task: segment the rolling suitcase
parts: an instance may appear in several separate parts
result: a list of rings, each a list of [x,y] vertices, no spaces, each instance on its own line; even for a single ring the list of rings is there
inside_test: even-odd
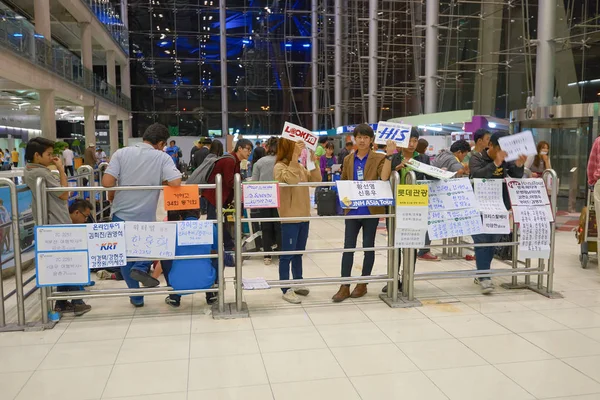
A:
[[[320,216],[328,216],[337,215],[337,193],[332,190],[320,190],[316,192],[317,214]]]

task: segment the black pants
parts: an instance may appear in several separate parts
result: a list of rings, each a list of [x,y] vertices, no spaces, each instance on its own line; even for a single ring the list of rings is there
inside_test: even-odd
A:
[[[281,251],[281,222],[261,222],[262,240],[262,246],[264,251],[271,251],[276,244],[278,251]],[[278,210],[275,208],[270,208],[268,209],[262,209],[258,210],[257,216],[260,218],[279,218]]]
[[[64,166],[65,174],[68,176],[74,176],[74,166],[72,165],[70,166]]]
[[[363,234],[363,241],[362,248],[374,247],[377,228],[379,223],[379,218],[366,218],[362,219],[351,219],[345,221],[345,234],[344,249],[356,248],[358,234],[362,228]],[[354,260],[354,252],[345,252],[342,257],[342,277],[350,277]],[[374,251],[365,251],[362,270],[362,276],[370,276],[372,271],[375,259],[375,255]]]
[[[230,251],[234,250],[234,244],[233,239],[228,231],[224,228],[223,235],[223,241],[224,249]],[[217,208],[208,201],[207,202],[207,220],[216,220],[217,216]]]

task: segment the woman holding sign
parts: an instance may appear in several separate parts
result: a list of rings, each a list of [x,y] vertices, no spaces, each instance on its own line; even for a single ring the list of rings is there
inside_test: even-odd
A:
[[[309,222],[305,218],[311,216],[311,209],[309,188],[305,186],[301,187],[281,187],[280,192],[280,201],[279,216],[284,217],[297,217],[297,220],[281,222],[281,237],[282,251],[300,251],[305,250],[309,231]],[[273,178],[281,183],[296,184],[303,182],[321,182],[320,169],[315,168],[310,172],[298,162],[301,153],[305,146],[304,141],[296,142],[281,137],[278,146]],[[279,280],[289,280],[290,270],[291,265],[293,279],[302,279],[302,255],[281,255],[279,262]],[[298,295],[305,296],[310,292],[307,288],[298,288],[294,289],[282,288],[284,300],[297,305],[302,302]],[[317,158],[313,152],[312,157],[315,163]]]

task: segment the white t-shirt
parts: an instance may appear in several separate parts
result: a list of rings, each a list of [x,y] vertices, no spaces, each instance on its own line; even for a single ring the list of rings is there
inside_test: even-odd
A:
[[[74,164],[74,155],[73,151],[68,148],[63,151],[64,166],[73,166]]]

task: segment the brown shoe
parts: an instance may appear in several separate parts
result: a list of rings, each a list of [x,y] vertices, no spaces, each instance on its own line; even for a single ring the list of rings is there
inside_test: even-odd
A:
[[[341,302],[350,297],[350,294],[349,285],[341,285],[339,290],[332,298],[333,302]]]
[[[363,297],[366,293],[367,295],[367,284],[357,284],[350,296],[352,298],[358,298]]]

